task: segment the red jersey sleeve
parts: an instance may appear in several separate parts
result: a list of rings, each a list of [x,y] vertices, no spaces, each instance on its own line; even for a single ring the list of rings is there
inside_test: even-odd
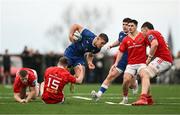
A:
[[[20,85],[20,81],[17,75],[16,76],[13,86],[13,89],[14,93],[19,93],[20,91],[20,87],[21,89]]]
[[[127,50],[126,40],[124,38],[119,47],[119,51],[124,52]]]
[[[72,83],[76,83],[76,78],[68,72],[66,74],[68,82]]]
[[[35,76],[31,76],[29,84],[30,87],[35,87],[37,83],[37,80]]]
[[[149,42],[150,43],[155,39],[157,39],[155,35],[150,31],[147,33],[147,39]]]

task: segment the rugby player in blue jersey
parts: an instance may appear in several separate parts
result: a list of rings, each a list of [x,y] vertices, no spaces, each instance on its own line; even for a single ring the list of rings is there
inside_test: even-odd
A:
[[[89,69],[94,69],[95,67],[94,63],[93,65],[93,60],[94,54],[99,53],[101,49],[108,41],[108,37],[106,34],[102,33],[101,32],[98,36],[94,34],[94,33],[87,29],[82,27],[81,25],[75,24],[71,27],[70,31],[69,38],[72,43],[65,49],[64,55],[68,60],[68,65],[73,67],[74,68],[75,76],[79,76],[80,72],[79,73],[80,69],[78,69],[78,65],[81,64],[83,67],[83,71],[82,69],[84,76],[85,74],[85,60],[87,60],[87,62]]]
[[[112,68],[110,69],[108,74],[106,78],[103,82],[98,92],[95,92],[94,89],[91,93],[92,97],[95,101],[98,101],[103,94],[107,90],[109,86],[112,82],[115,79],[119,76],[125,71],[127,63],[127,53],[126,51],[123,55],[122,59],[119,62],[116,68]],[[119,36],[118,40],[117,40],[110,45],[109,44],[109,49],[115,47],[119,46],[123,39],[127,36],[128,32],[128,24],[131,19],[129,18],[124,18],[122,23],[123,31],[122,30],[119,34]],[[134,78],[130,81],[132,81],[132,88],[134,88],[133,91],[133,93],[137,93],[137,80],[136,82]],[[120,103],[120,104],[124,104],[128,103],[128,99],[126,93],[125,96],[123,92],[123,99]],[[123,87],[125,87],[124,84]]]

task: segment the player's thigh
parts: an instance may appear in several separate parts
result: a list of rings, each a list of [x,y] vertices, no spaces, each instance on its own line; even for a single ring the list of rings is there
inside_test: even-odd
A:
[[[116,67],[117,68],[112,68],[114,69],[110,70],[106,79],[111,80],[115,79],[116,78],[121,74],[124,72],[120,69]]]
[[[158,72],[159,73],[160,73],[170,68],[172,64],[169,62],[163,60],[157,57],[149,64],[149,65],[155,68]]]
[[[145,69],[148,73],[151,78],[164,71],[170,68],[171,67],[171,63],[163,60],[157,57],[152,61],[151,61],[147,68]]]
[[[140,70],[147,67],[147,65],[145,64],[139,64],[137,68],[137,72],[138,74]]]
[[[125,79],[128,79],[129,81],[132,77],[136,77],[136,74],[139,73],[140,70],[146,67],[146,64],[132,64],[130,65],[131,64],[127,65],[125,72],[126,76],[123,76],[127,78],[123,78]],[[127,75],[128,77],[126,77]]]
[[[126,74],[126,76],[130,76],[128,75],[134,76],[136,74],[137,70],[137,69],[135,65],[127,65],[124,73],[124,78]]]

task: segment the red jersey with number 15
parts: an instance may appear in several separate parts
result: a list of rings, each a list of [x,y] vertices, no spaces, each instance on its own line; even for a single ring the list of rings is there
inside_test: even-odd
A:
[[[164,39],[160,32],[153,30],[149,30],[147,34],[146,38],[148,41],[149,46],[153,40],[156,39],[158,42],[158,47],[156,51],[154,56],[157,57],[158,57],[164,60],[164,61],[168,61],[168,62],[172,63],[172,56],[167,44]]]
[[[77,82],[76,81],[76,78],[70,74],[70,72],[63,68],[59,67],[48,67],[50,68],[46,69],[44,77],[44,91],[42,97],[42,98],[46,104],[47,103],[52,104],[62,102],[63,98],[64,98],[63,89],[66,84],[70,82],[73,83]]]
[[[122,53],[123,52],[127,51],[128,53],[128,64],[139,64],[146,63],[146,49],[147,43],[144,37],[140,31],[137,36],[136,36],[134,40],[129,36],[127,36],[125,37],[120,45],[119,49]]]

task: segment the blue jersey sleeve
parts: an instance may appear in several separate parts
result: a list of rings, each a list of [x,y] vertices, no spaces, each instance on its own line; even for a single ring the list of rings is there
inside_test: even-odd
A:
[[[119,34],[119,36],[118,41],[121,42],[122,42],[125,36],[126,36],[128,35],[124,32],[122,30]]]
[[[82,38],[94,38],[96,35],[94,33],[87,29],[83,29],[83,31],[81,33]]]

